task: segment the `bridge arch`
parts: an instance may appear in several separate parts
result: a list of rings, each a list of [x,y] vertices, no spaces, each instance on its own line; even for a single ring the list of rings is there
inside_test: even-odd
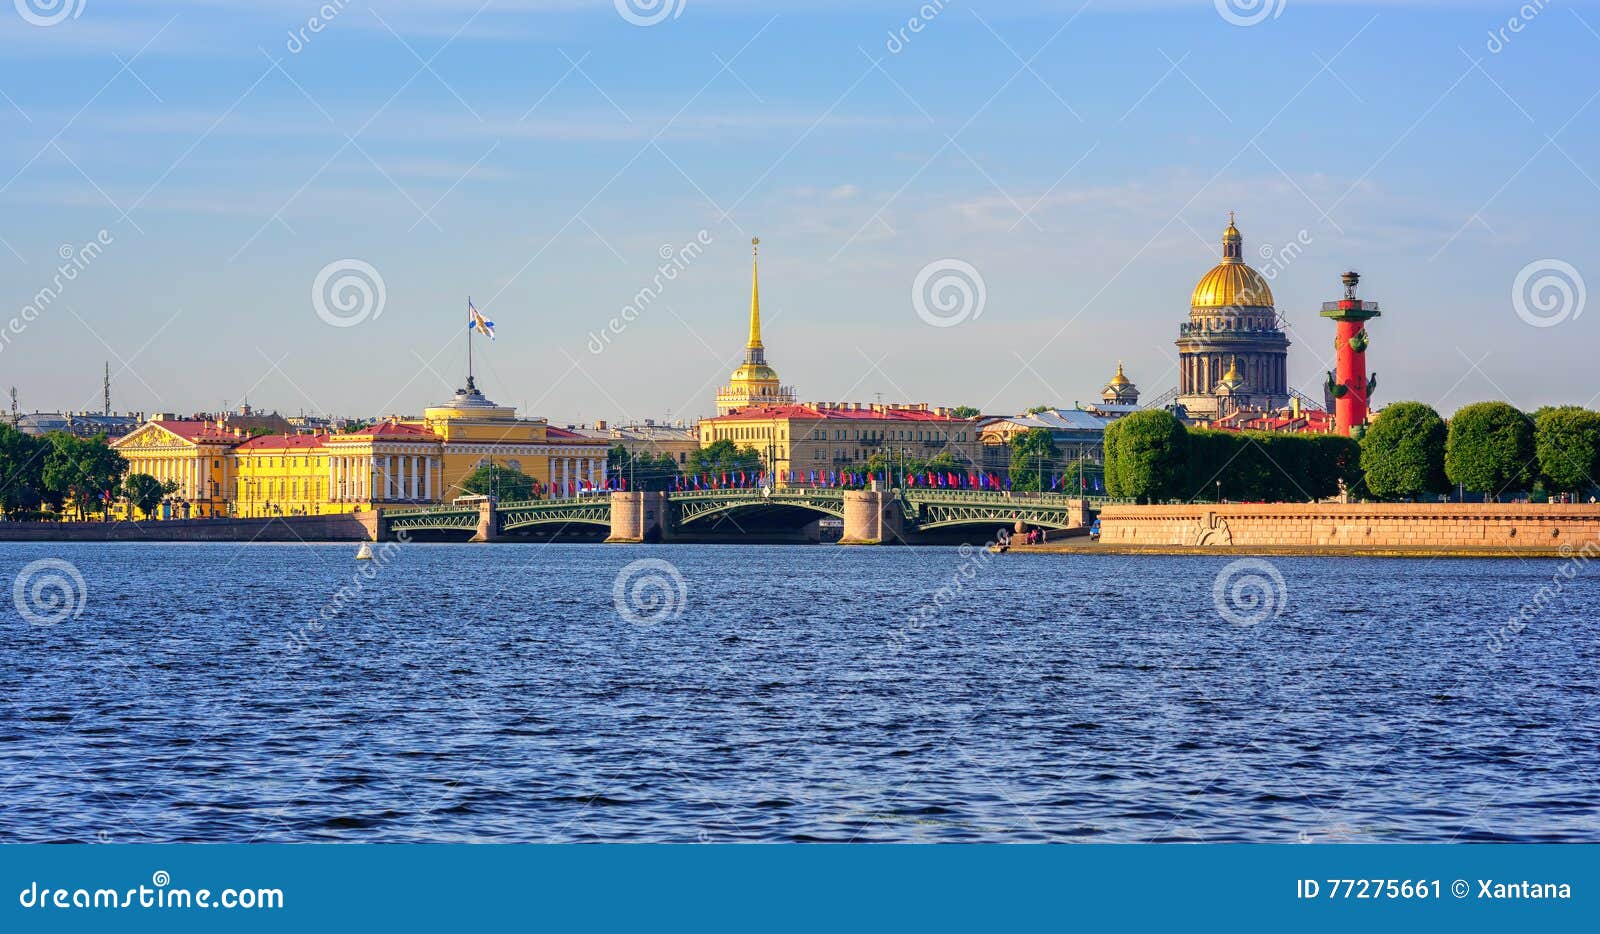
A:
[[[795,511],[807,513],[815,517],[845,518],[842,498],[777,495],[766,497],[756,495],[731,499],[689,499],[676,503],[678,510],[677,525],[684,526],[714,522],[722,518],[745,512],[763,512],[775,515]]]
[[[388,533],[418,531],[476,531],[478,523],[478,510],[419,510],[410,512],[400,512],[384,518],[384,524]]]
[[[589,525],[609,530],[611,526],[610,516],[580,515],[556,515],[542,514],[522,515],[514,514],[507,514],[501,519],[500,530],[504,532],[544,525]]]

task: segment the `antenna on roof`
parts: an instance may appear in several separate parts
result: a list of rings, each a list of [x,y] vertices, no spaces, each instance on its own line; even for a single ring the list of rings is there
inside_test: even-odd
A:
[[[103,414],[107,416],[111,415],[112,409],[110,380],[109,363],[107,360],[104,367],[103,390]]]

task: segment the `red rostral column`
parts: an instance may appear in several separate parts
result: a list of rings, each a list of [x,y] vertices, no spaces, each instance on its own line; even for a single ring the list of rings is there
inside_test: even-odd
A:
[[[1381,315],[1378,303],[1358,299],[1355,294],[1360,275],[1351,270],[1340,276],[1346,293],[1342,300],[1322,303],[1321,316],[1337,321],[1337,331],[1335,343],[1337,371],[1328,374],[1326,388],[1335,408],[1336,430],[1341,434],[1358,437],[1364,432],[1371,394],[1376,389],[1376,375],[1368,376],[1365,361],[1368,338],[1365,328],[1367,320]]]

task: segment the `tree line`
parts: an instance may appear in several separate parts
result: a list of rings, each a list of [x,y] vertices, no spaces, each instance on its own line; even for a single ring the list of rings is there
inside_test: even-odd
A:
[[[1359,441],[1342,436],[1190,429],[1168,411],[1140,411],[1110,424],[1105,434],[1106,487],[1110,495],[1148,503],[1218,499],[1254,501],[1316,501],[1340,495],[1383,501],[1417,500],[1461,491],[1495,499],[1525,495],[1537,500],[1557,495],[1588,496],[1594,494],[1600,466],[1600,414],[1577,406],[1546,407],[1529,414],[1501,401],[1466,405],[1447,420],[1423,402],[1399,402],[1383,409]]]
[[[110,446],[104,434],[86,438],[59,431],[40,436],[29,435],[10,425],[0,425],[0,510],[8,520],[53,519],[70,514],[80,519],[107,514],[113,502],[126,499],[148,516],[176,487],[143,474],[128,475],[129,462]]]

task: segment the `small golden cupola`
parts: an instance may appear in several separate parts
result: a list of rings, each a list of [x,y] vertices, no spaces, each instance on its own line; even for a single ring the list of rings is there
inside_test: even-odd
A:
[[[1118,361],[1117,372],[1107,383],[1102,392],[1102,400],[1108,404],[1136,405],[1139,394],[1137,387],[1125,374],[1122,361]]]
[[[1244,386],[1244,379],[1238,368],[1236,357],[1230,357],[1229,366],[1219,381],[1216,391],[1219,394],[1237,394]]]

